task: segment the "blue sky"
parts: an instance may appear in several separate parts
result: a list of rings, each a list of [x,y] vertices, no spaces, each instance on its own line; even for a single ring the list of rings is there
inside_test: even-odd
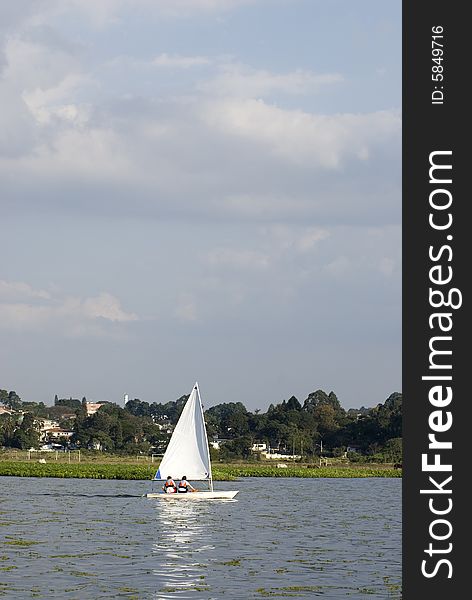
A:
[[[301,401],[314,389],[334,390],[345,408],[380,403],[393,391],[401,391],[401,3],[297,0],[110,0],[98,3],[87,0],[25,1],[0,7],[0,210],[3,224],[0,287],[0,387],[16,390],[23,399],[51,403],[55,395],[121,402],[125,393],[149,402],[175,400],[199,380],[206,405],[241,400],[253,411],[295,394]]]

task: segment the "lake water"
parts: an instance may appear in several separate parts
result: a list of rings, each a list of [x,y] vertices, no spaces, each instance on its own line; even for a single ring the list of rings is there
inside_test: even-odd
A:
[[[357,479],[298,479],[252,478],[234,482],[216,482],[217,489],[240,489],[234,501],[167,501],[143,498],[142,494],[152,491],[150,482],[71,479],[0,477],[0,597],[24,599],[32,598],[92,600],[100,598],[242,600],[269,598],[396,599],[401,598],[401,480],[377,478]]]

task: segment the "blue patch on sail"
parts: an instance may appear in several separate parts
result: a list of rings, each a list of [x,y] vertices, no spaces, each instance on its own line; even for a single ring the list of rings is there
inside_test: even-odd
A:
[[[154,479],[158,480],[156,479],[161,479],[160,473],[160,469],[159,468],[154,478]]]

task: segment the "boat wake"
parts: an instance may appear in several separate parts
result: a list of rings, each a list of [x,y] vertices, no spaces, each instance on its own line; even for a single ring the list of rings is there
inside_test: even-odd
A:
[[[94,494],[76,493],[72,493],[68,492],[68,496],[71,497],[97,498],[139,498],[143,495],[131,494]],[[49,492],[41,493],[37,492],[29,493],[29,496],[44,496],[59,497],[63,497],[63,493],[47,493]]]

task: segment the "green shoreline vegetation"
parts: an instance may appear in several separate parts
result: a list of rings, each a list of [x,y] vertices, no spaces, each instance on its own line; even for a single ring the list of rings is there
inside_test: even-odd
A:
[[[103,463],[88,463],[84,462],[67,464],[54,462],[42,463],[31,461],[0,461],[0,476],[34,477],[78,478],[101,479],[130,480],[151,480],[157,470],[155,465],[142,465]],[[251,477],[338,478],[391,477],[401,477],[401,470],[381,465],[374,465],[354,467],[346,466],[313,467],[309,466],[289,466],[281,469],[271,465],[227,465],[218,465],[213,468],[213,477],[215,481],[231,481],[238,478]]]
[[[294,396],[277,404],[270,404],[266,412],[248,410],[242,402],[227,402],[206,408],[204,415],[215,479],[252,476],[299,477],[326,477],[399,476],[402,463],[402,393],[394,392],[383,402],[371,408],[343,408],[334,392],[327,393],[319,389],[310,393],[302,403]],[[54,405],[48,406],[41,402],[25,402],[14,391],[0,390],[0,474],[73,477],[91,477],[121,479],[150,479],[165,450],[188,397],[184,395],[174,401],[149,403],[136,398],[126,402],[125,406],[106,401],[89,402],[86,398],[54,398]]]

